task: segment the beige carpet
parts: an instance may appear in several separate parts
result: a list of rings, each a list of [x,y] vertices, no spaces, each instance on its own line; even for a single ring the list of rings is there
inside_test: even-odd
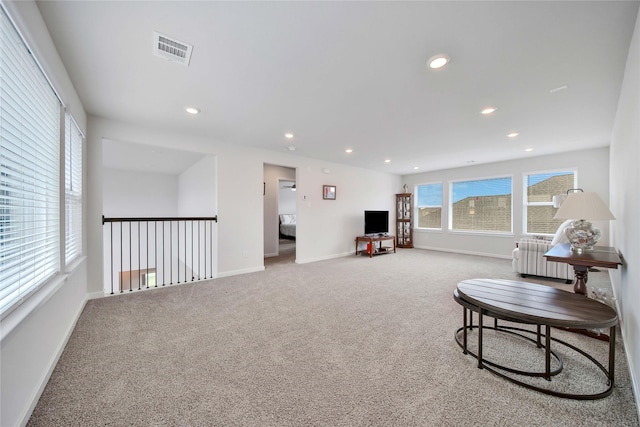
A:
[[[410,249],[369,259],[360,255],[303,265],[274,263],[262,272],[89,301],[67,346],[29,422],[28,426],[546,426],[638,426],[638,420],[622,343],[618,342],[616,357],[616,386],[611,396],[598,401],[577,401],[551,397],[522,388],[476,367],[476,360],[462,352],[452,337],[461,323],[462,309],[452,298],[452,291],[460,280],[476,277],[518,279],[509,267],[511,261]],[[549,384],[564,390],[586,390],[603,385],[603,378],[576,355],[557,347],[565,359],[565,370]],[[539,360],[540,352],[488,333],[486,356],[514,360]],[[554,330],[554,335],[578,345],[605,361],[607,344],[581,335]],[[589,285],[608,286],[608,275],[606,271],[590,274]],[[529,280],[568,289],[561,281]]]
[[[280,239],[279,242],[279,251],[278,249],[279,256],[273,257],[268,257],[264,259],[265,268],[269,268],[279,266],[286,266],[295,263],[296,253],[296,242],[292,240],[284,239]]]

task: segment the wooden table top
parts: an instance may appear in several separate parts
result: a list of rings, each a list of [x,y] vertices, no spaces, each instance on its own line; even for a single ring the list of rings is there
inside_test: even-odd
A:
[[[579,254],[571,250],[571,244],[558,244],[552,248],[544,255],[548,261],[567,263],[573,265],[578,265],[590,267],[595,266],[599,267],[617,269],[622,263],[617,251],[613,247],[601,246],[595,246],[593,250],[584,252]]]
[[[391,240],[391,239],[395,240],[395,236],[393,235],[385,235],[381,236],[377,235],[373,235],[367,236],[368,235],[364,235],[360,236],[357,236],[355,241],[362,240],[378,241]]]
[[[582,295],[557,289],[549,286],[517,281],[496,279],[470,279],[458,283],[457,288],[459,297],[475,306],[487,310],[489,316],[495,315],[521,322],[567,328],[591,329],[606,328],[616,325],[618,321],[617,314],[611,307]]]

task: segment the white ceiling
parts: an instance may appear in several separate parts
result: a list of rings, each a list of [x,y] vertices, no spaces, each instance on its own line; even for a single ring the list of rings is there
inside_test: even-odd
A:
[[[639,1],[451,2],[362,2],[262,1],[258,2],[168,1],[45,1],[37,3],[59,52],[88,113],[169,130],[208,136],[215,140],[275,150],[294,145],[299,155],[381,171],[405,174],[609,145],[628,48],[638,10]],[[194,46],[190,67],[159,59],[151,50],[154,30]],[[427,59],[442,52],[453,59],[443,70],[427,70]],[[202,109],[200,114],[192,117],[182,110],[189,105]],[[489,104],[499,109],[489,117],[479,111]],[[285,140],[284,132],[294,132],[294,142]],[[511,130],[521,134],[513,139],[505,137]]]
[[[180,150],[175,150],[147,145],[107,139],[103,139],[102,143],[103,155],[103,167],[113,169],[132,170],[150,173],[158,173],[172,175],[178,175],[188,169],[204,157],[201,153],[197,153]]]

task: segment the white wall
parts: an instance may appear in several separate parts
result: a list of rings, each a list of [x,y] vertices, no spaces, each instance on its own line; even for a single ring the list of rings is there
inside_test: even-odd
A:
[[[72,332],[86,302],[86,263],[82,262],[78,267],[65,278],[63,282],[56,284],[55,292],[52,292],[34,308],[29,316],[21,322],[6,336],[4,331],[1,345],[0,382],[0,426],[16,426],[26,424]],[[5,318],[2,322],[2,328],[7,329],[11,319]],[[33,295],[28,303],[35,303],[39,298]]]
[[[295,181],[296,177],[296,172],[294,168],[265,164],[263,168],[264,179],[263,214],[264,240],[264,257],[277,256],[279,252],[278,250],[279,234],[278,226],[279,202],[279,179],[285,179]],[[293,202],[295,204],[296,200],[294,195]]]
[[[279,188],[278,195],[278,210],[279,214],[295,214],[297,209],[297,203],[296,192],[289,188]]]
[[[640,227],[638,219],[640,218],[640,126],[639,122],[640,114],[640,12],[639,12],[629,51],[610,147],[611,209],[616,218],[612,223],[612,246],[616,247],[624,259],[624,264],[621,269],[611,271],[612,283],[617,301],[622,333],[633,380],[636,402],[640,402]]]
[[[103,210],[105,217],[159,217],[178,216],[178,194],[179,180],[177,175],[133,171],[104,168],[103,173],[104,178],[103,195]]]
[[[609,200],[609,148],[603,148],[553,155],[534,157],[523,159],[403,176],[403,182],[409,186],[411,192],[415,193],[415,185],[437,182],[443,182],[443,207],[442,214],[445,220],[445,228],[441,231],[414,230],[414,243],[415,247],[506,258],[510,259],[514,244],[523,234],[523,174],[555,170],[576,169],[579,187],[586,191],[596,191],[604,201]],[[501,235],[489,234],[475,234],[452,232],[446,229],[448,214],[448,189],[450,180],[491,178],[498,176],[512,176],[513,180],[513,233]],[[603,232],[602,242],[609,242],[609,224],[605,222],[594,222]]]
[[[88,242],[90,258],[89,273],[89,284],[90,292],[96,292],[95,284],[102,275],[102,237],[100,219],[102,208],[102,188],[104,178],[102,174],[102,151],[98,149],[100,141],[104,138],[195,152],[217,156],[218,187],[217,191],[218,241],[224,243],[224,250],[218,251],[218,274],[229,275],[261,270],[263,268],[262,247],[262,160],[250,150],[246,153],[239,147],[229,144],[219,143],[203,137],[174,133],[90,116],[88,135],[88,161],[90,165],[88,172],[89,197]],[[259,236],[257,242],[244,236]],[[259,221],[255,220],[257,212]]]
[[[178,197],[179,179],[178,175],[103,168],[103,213],[106,218],[129,217],[178,217]],[[176,282],[185,274],[177,275],[181,268],[184,274],[186,268],[185,259],[171,259],[171,268],[163,269],[164,263],[155,264],[156,250],[150,250],[148,263],[145,242],[152,242],[151,247],[157,248],[163,234],[157,223],[153,224],[147,233],[146,223],[106,223],[103,227],[104,259],[103,263],[112,267],[103,269],[103,293],[119,292],[120,286],[120,273],[134,270],[155,269],[158,279],[168,277],[171,271],[174,275],[166,283]],[[177,242],[178,236],[177,231],[173,228],[173,242]],[[120,241],[120,232],[124,231],[124,238]],[[140,243],[137,233],[141,233]]]
[[[368,209],[393,209],[395,193],[401,191],[400,177],[306,158],[276,151],[253,149],[197,136],[176,133],[90,116],[88,134],[88,199],[89,293],[101,292],[100,285],[102,274],[102,227],[101,222],[103,181],[101,140],[110,139],[190,151],[215,156],[217,160],[218,265],[218,277],[264,270],[264,230],[263,201],[264,164],[275,164],[296,169],[298,209],[297,244],[297,262],[308,262],[342,256],[354,251],[354,237],[363,232],[363,210]],[[322,200],[322,184],[337,185],[337,201]],[[327,169],[331,170],[329,174],[323,173]]]
[[[212,217],[217,215],[217,201],[216,160],[215,156],[206,156],[179,175],[178,206],[179,216],[186,217]],[[205,221],[193,224],[192,237],[192,244],[187,246],[187,254],[183,262],[192,272],[195,278],[217,277],[217,260],[218,248],[217,223],[212,221],[209,226]],[[194,224],[199,224],[196,230]]]
[[[55,279],[49,282],[31,297],[0,321],[1,340],[0,345],[0,425],[4,427],[25,425],[43,390],[86,302],[87,259],[81,258]],[[1,2],[16,25],[64,103],[82,130],[86,130],[86,117],[84,109],[52,42],[36,4],[31,1]],[[87,194],[86,183],[83,194]]]
[[[298,207],[297,216],[296,263],[311,262],[349,254],[355,252],[355,236],[364,234],[364,210],[389,210],[391,227],[395,224],[395,194],[402,191],[401,178],[395,175],[379,173],[362,169],[327,164],[321,161],[308,160],[306,166],[298,168],[297,189]],[[323,185],[336,185],[336,200],[322,200]],[[331,173],[322,172],[328,168]]]
[[[178,179],[178,211],[180,216],[197,216],[208,217],[215,216],[217,212],[217,203],[216,160],[215,156],[206,156],[181,174]]]

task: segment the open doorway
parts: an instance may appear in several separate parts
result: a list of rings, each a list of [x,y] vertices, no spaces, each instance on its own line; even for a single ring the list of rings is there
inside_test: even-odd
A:
[[[297,197],[296,178],[296,169],[288,167],[264,164],[264,262],[266,268],[282,264],[294,263],[296,258]]]
[[[296,246],[296,229],[297,225],[296,204],[296,181],[279,179],[278,204],[278,220],[279,224],[278,255],[278,262],[283,263],[295,262]]]

